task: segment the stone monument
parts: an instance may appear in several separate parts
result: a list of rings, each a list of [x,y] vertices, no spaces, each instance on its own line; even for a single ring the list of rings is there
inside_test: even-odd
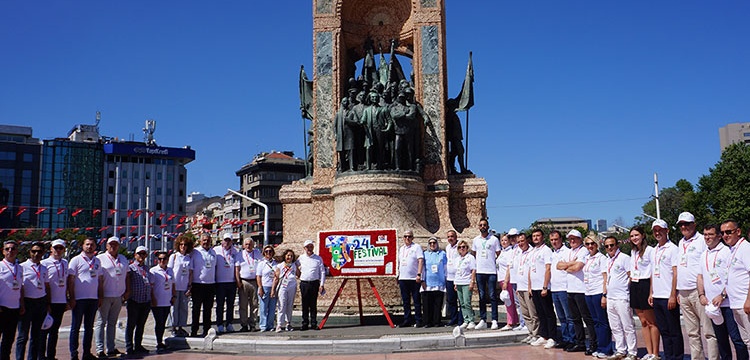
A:
[[[320,230],[396,229],[399,236],[406,230],[413,230],[417,243],[426,246],[426,239],[434,233],[443,240],[447,230],[456,229],[460,239],[470,239],[479,234],[477,227],[479,219],[486,216],[487,183],[470,173],[452,174],[446,132],[447,77],[444,0],[313,0],[313,97],[311,110],[313,138],[313,176],[282,187],[279,195],[283,204],[284,246],[301,250],[304,239],[315,239]],[[394,279],[377,279],[376,284],[387,306],[400,305],[400,296]],[[320,305],[329,303],[340,281],[333,279],[325,283],[329,293],[321,298]],[[395,55],[411,59],[413,74],[404,76]],[[346,296],[352,289],[346,289],[339,305],[356,305],[356,296]],[[375,52],[380,53],[380,69],[375,66]],[[367,298],[364,306],[378,306],[373,299]],[[354,134],[339,146],[343,134]],[[363,59],[359,75],[355,64]],[[390,53],[389,63],[385,62],[384,53]]]

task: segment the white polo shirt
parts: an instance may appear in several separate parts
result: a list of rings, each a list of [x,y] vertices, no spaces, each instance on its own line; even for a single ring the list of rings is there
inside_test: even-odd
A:
[[[186,291],[189,283],[191,282],[190,275],[190,271],[192,268],[192,261],[191,254],[182,255],[179,251],[170,255],[167,267],[172,270],[174,277],[176,291]]]
[[[101,263],[99,259],[95,256],[89,258],[83,253],[82,253],[70,260],[68,271],[69,277],[74,277],[74,296],[75,300],[90,299],[98,299],[98,291],[99,279],[102,274]]]
[[[495,264],[497,252],[501,251],[501,247],[499,241],[495,236],[488,234],[487,238],[480,235],[473,239],[472,247],[472,251],[474,251],[477,265],[477,274],[496,274],[496,264]]]
[[[229,250],[224,249],[221,245],[218,245],[212,249],[216,255],[217,260],[216,263],[216,273],[215,275],[216,283],[235,283],[235,267],[239,265],[237,257],[238,251],[233,246],[229,248]]]
[[[731,257],[731,249],[720,242],[712,249],[706,249],[703,253],[699,264],[701,276],[703,277],[703,289],[706,297],[710,303],[716,296],[720,295],[727,285],[727,279],[729,268],[729,261]],[[729,307],[729,297],[721,302],[720,307]]]
[[[664,246],[657,246],[653,252],[652,262],[653,266],[652,278],[653,298],[668,299],[671,293],[673,274],[673,267],[678,266],[680,256],[678,248],[675,244],[668,240]]]
[[[29,259],[21,264],[23,271],[23,281],[22,285],[25,298],[36,299],[42,298],[46,296],[46,289],[45,285],[49,282],[47,270],[41,263],[35,264]]]
[[[511,250],[509,255],[510,259],[508,265],[508,270],[507,270],[510,274],[509,279],[510,284],[518,284],[518,259],[522,251],[520,249],[517,245],[514,245]]]
[[[212,284],[216,283],[216,267],[217,257],[213,249],[205,250],[202,246],[195,249],[191,255],[192,261],[193,279],[193,283],[206,284]]]
[[[171,300],[173,292],[172,290],[174,286],[174,273],[172,269],[168,267],[164,269],[157,265],[153,267],[149,270],[150,274],[151,285],[153,290],[153,299],[155,302],[157,307],[166,307],[171,306]]]
[[[467,252],[467,254],[463,257],[459,257],[457,261],[456,268],[456,272],[454,280],[454,285],[470,285],[471,281],[471,272],[476,269],[476,261],[473,255]]]
[[[630,279],[629,274],[631,271],[631,260],[629,255],[623,253],[618,249],[614,257],[607,257],[605,261],[607,277],[607,295],[608,299],[623,300],[629,300],[629,287]]]
[[[48,280],[50,287],[50,301],[54,304],[62,304],[67,303],[67,285],[68,263],[65,259],[56,260],[52,257],[48,257],[40,262],[47,268]]]
[[[583,269],[576,272],[567,272],[567,293],[586,293],[586,287],[584,283],[584,274]],[[585,265],[585,259],[589,254],[588,250],[582,245],[577,248],[569,250],[566,262],[579,262]]]
[[[735,245],[731,250],[726,291],[728,296],[730,308],[734,310],[743,309],[744,304],[747,297],[748,289],[748,282],[750,278],[750,245],[746,239],[742,238]]]
[[[529,271],[532,290],[542,290],[544,286],[544,281],[547,264],[551,266],[552,260],[552,250],[544,244],[533,249],[530,261],[529,262]]]
[[[126,276],[129,264],[127,259],[124,255],[118,254],[115,259],[107,252],[106,252],[97,256],[102,266],[103,292],[103,297],[121,297],[124,293],[126,289]]]
[[[689,239],[682,238],[679,242],[678,246],[679,254],[679,262],[677,268],[678,273],[677,278],[677,290],[692,290],[697,288],[697,275],[701,272],[699,264],[702,253],[706,250],[706,245],[705,240],[702,234],[697,232],[694,236]]]
[[[261,287],[272,287],[275,274],[274,270],[277,263],[275,260],[266,260],[265,258],[259,262],[256,271],[256,277],[261,276]]]
[[[282,288],[296,286],[297,282],[297,277],[296,272],[299,266],[297,262],[293,262],[289,264],[283,262],[276,265],[276,268],[279,272],[279,280]]]
[[[631,281],[636,282],[642,279],[650,279],[652,275],[652,266],[653,254],[654,248],[650,246],[646,246],[642,257],[640,253],[633,248],[631,251]]]
[[[606,273],[606,257],[598,251],[594,256],[587,253],[584,263],[583,273],[584,272],[585,295],[595,295],[603,293],[603,274]]]
[[[563,270],[559,270],[556,268],[558,263],[561,261],[566,262],[569,255],[570,250],[567,246],[563,245],[558,249],[554,250],[553,249],[551,268],[550,291],[567,291],[567,271]]]
[[[11,264],[3,258],[0,268],[0,281],[3,285],[0,285],[0,306],[6,307],[12,309],[20,309],[21,286],[23,278],[23,270],[21,266],[15,263]]]
[[[457,262],[460,257],[457,249],[458,243],[457,241],[454,245],[450,245],[450,243],[448,243],[445,249],[447,259],[446,276],[446,281],[454,281],[455,277],[456,269]]]
[[[398,280],[416,280],[416,275],[421,272],[418,266],[418,259],[424,259],[423,250],[421,246],[413,242],[410,246],[402,245],[399,250],[398,254],[399,260],[399,273]]]
[[[240,268],[240,278],[250,280],[254,283],[256,280],[256,270],[259,262],[265,260],[259,249],[253,249],[251,253],[243,249],[238,256],[238,260]]]
[[[523,251],[519,248],[520,253],[514,259],[514,270],[517,276],[517,290],[520,291],[527,292],[529,288],[528,278],[529,268],[529,264],[533,259],[533,249],[530,245],[527,250]]]
[[[309,257],[306,252],[300,255],[297,261],[299,264],[301,273],[300,278],[301,281],[311,281],[320,280],[320,286],[324,286],[325,280],[325,272],[326,270],[321,257],[316,254],[309,255]]]
[[[496,261],[497,281],[499,282],[504,281],[507,272],[508,266],[512,261],[514,248],[510,246],[502,249],[500,254],[497,258]]]

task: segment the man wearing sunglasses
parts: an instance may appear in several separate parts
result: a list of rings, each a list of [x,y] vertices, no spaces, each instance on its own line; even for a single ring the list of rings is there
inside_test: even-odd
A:
[[[731,251],[726,289],[722,293],[722,297],[729,298],[729,304],[740,332],[742,339],[746,346],[750,347],[750,300],[750,294],[748,286],[750,279],[750,245],[742,235],[742,231],[735,220],[726,220],[721,225],[721,233],[726,244],[730,247]]]
[[[689,212],[682,212],[678,217],[677,225],[683,236],[678,245],[679,261],[677,268],[677,290],[679,303],[688,337],[692,359],[704,359],[703,337],[705,337],[707,347],[705,352],[709,359],[719,358],[718,345],[710,320],[706,315],[704,306],[700,302],[697,287],[697,277],[700,272],[700,256],[706,249],[706,244],[703,235],[698,232],[696,228],[695,217]]]
[[[23,360],[25,352],[27,340],[29,343],[29,347],[28,351],[29,359],[36,359],[40,356],[43,343],[40,339],[41,331],[41,326],[46,316],[49,302],[49,286],[47,270],[40,262],[44,251],[43,243],[39,242],[34,242],[29,251],[29,258],[21,264],[22,270],[22,288],[23,300],[25,311],[18,324],[18,335],[16,343],[16,357]],[[31,331],[29,339],[29,330]]]
[[[18,244],[13,240],[6,240],[3,244],[3,253],[4,257],[0,266],[0,329],[2,338],[0,342],[0,358],[9,359],[13,343],[16,333],[16,327],[18,323],[21,305],[21,283],[23,271],[22,267],[16,263],[16,258],[18,251]]]

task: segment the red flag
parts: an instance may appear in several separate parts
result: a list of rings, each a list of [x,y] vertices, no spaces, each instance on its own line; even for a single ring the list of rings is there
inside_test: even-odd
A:
[[[0,208],[0,214],[2,214],[6,209],[7,211],[8,206],[3,206],[1,207]]]
[[[90,231],[94,229],[94,227],[86,227],[85,229],[86,231]]]
[[[186,220],[187,216],[183,216],[179,219],[179,223],[182,223]]]
[[[17,229],[11,229],[9,232],[9,236],[12,235],[17,232]]]
[[[64,208],[58,208],[57,213],[59,215],[63,213],[63,211],[64,213],[66,209]]]
[[[71,213],[71,216],[75,217],[81,213],[84,209],[80,208],[78,209],[77,209]]]
[[[148,212],[148,216],[151,217],[155,216],[154,215],[154,213],[155,212],[152,211]]]
[[[163,229],[167,227],[169,225],[165,224],[163,224],[159,226],[161,227],[159,228]]]
[[[54,232],[58,233],[62,231],[64,229],[62,228],[58,228],[54,230],[56,231]],[[77,229],[73,229],[75,233],[76,230]]]
[[[116,209],[111,209],[110,208],[109,213],[110,216],[115,214],[115,212],[116,214],[118,210]]]
[[[48,232],[48,229],[43,229],[41,236],[42,237],[46,236]]]
[[[74,228],[71,230],[75,233],[79,232],[80,228]],[[59,229],[62,230],[62,229],[63,228]]]
[[[158,217],[159,221],[160,221],[167,215],[164,213],[160,213],[160,215]]]
[[[250,220],[249,221],[249,225],[251,225],[251,226],[256,223],[256,219],[252,219]]]
[[[123,228],[123,226],[118,226],[116,229],[117,232],[121,231]]]
[[[130,231],[131,233],[135,231],[137,227],[137,226],[134,225],[130,227]]]
[[[175,229],[179,229],[181,227],[185,225],[181,223],[182,224],[178,224],[175,228]]]
[[[27,229],[25,233],[25,236],[30,236],[33,231],[32,229]]]
[[[35,213],[35,215],[38,215],[45,211],[46,211],[47,208],[41,207],[42,208],[38,208],[38,209]]]
[[[92,214],[93,218],[94,217],[98,214],[102,212],[101,211],[100,209],[93,209]]]
[[[175,214],[171,214],[167,219],[167,221],[172,221],[177,215]]]
[[[97,231],[101,233],[109,228],[109,226],[105,226],[101,228]]]
[[[27,207],[25,206],[20,206],[15,216],[17,217],[19,216],[27,210]]]
[[[137,218],[141,215],[142,211],[143,210],[136,210],[133,217],[136,218]]]
[[[134,210],[130,209],[128,210],[127,211],[127,217],[131,217],[133,213],[133,211]]]

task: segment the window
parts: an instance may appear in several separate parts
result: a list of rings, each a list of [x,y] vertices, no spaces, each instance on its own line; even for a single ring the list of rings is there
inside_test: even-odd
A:
[[[145,175],[145,179],[148,180],[151,178],[151,173],[148,171],[146,171]]]
[[[157,172],[157,180],[162,180],[163,178],[162,172]]]
[[[156,205],[156,210],[162,210],[162,204],[161,202],[157,202]]]
[[[170,171],[168,171],[167,174],[167,181],[173,181],[173,173]]]
[[[183,212],[184,210],[184,209],[183,205],[179,205],[178,210],[178,212]]]
[[[136,186],[134,186],[132,192],[133,195],[139,195],[139,188]]]
[[[112,170],[109,171],[109,176],[107,177],[111,178],[114,178],[115,174],[116,173]]]
[[[121,173],[121,178],[127,178],[127,170],[122,170]]]
[[[137,170],[135,170],[133,174],[133,178],[135,179],[139,179],[139,171]]]
[[[161,187],[157,187],[156,195],[159,196],[163,195],[162,194],[162,189]]]
[[[184,182],[184,174],[180,174],[179,177],[179,182]]]
[[[166,194],[167,196],[171,196],[173,195],[173,191],[172,188],[167,188]]]
[[[180,189],[182,190],[179,190],[179,195],[180,197],[184,196],[184,190]]]
[[[108,202],[107,207],[109,209],[113,209],[114,207],[114,206],[113,202]]]
[[[121,201],[120,204],[120,209],[126,209],[127,207],[127,202],[125,201]]]
[[[108,189],[108,194],[114,194],[114,186],[109,186]]]
[[[28,153],[24,153],[23,156],[23,161],[26,162],[32,162],[33,160],[33,154]]]
[[[122,186],[121,189],[121,194],[127,194],[127,186]]]
[[[0,160],[8,160],[15,161],[16,157],[16,155],[14,152],[0,151]]]

